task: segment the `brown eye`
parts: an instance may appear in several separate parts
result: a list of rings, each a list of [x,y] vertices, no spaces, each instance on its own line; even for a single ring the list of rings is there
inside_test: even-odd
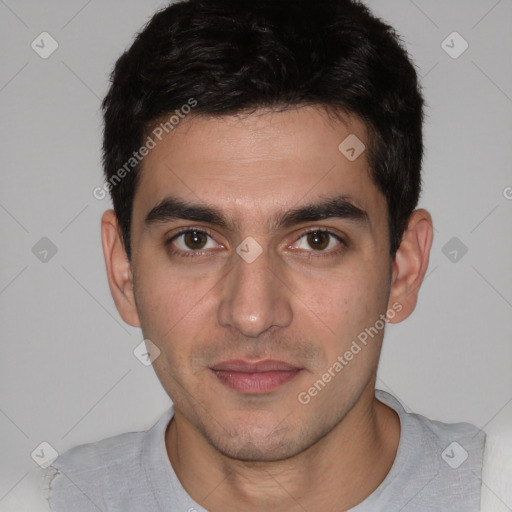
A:
[[[312,249],[317,250],[323,250],[328,247],[330,240],[330,236],[328,232],[322,231],[312,231],[307,234],[307,242]]]
[[[208,233],[197,229],[190,229],[180,233],[172,238],[170,241],[174,247],[178,248],[181,252],[191,252],[218,248],[219,246]]]
[[[208,237],[206,233],[193,230],[195,231],[190,231],[184,234],[184,242],[187,248],[194,250],[199,250],[203,248],[206,244],[208,240]]]
[[[334,233],[324,229],[314,229],[305,233],[293,244],[292,248],[312,253],[312,252],[325,253],[334,253],[337,246],[345,245],[345,244],[342,238]]]

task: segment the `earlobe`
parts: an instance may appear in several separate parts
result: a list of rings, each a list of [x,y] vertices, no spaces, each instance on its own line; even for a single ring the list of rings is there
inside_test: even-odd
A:
[[[126,253],[122,239],[117,218],[113,210],[109,210],[104,212],[101,223],[102,243],[105,262],[110,290],[118,311],[125,322],[135,327],[140,327],[140,323],[135,302],[131,265]]]
[[[415,308],[420,287],[428,267],[429,257],[433,236],[433,229],[431,216],[426,210],[418,209],[413,212],[409,218],[408,225],[394,259],[390,294],[388,308],[397,303],[401,305],[401,310],[394,317],[389,319],[389,323],[397,323],[408,317]]]

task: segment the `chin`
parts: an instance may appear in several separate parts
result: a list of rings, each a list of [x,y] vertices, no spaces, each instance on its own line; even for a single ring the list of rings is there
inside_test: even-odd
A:
[[[277,445],[269,445],[265,439],[260,442],[255,442],[247,441],[246,444],[225,446],[223,451],[221,447],[217,447],[222,454],[230,458],[241,461],[254,463],[261,462],[274,462],[287,459],[296,455],[302,451],[293,441],[287,439],[286,443],[281,443]]]
[[[247,424],[241,425],[235,430],[232,423],[231,428],[215,432],[205,431],[204,435],[215,449],[227,457],[237,460],[249,462],[272,462],[287,459],[296,455],[308,447],[314,440],[309,443],[307,439],[303,438],[304,432],[297,431],[293,426],[284,426],[279,422],[268,422],[259,428],[254,426],[254,421],[252,427]]]

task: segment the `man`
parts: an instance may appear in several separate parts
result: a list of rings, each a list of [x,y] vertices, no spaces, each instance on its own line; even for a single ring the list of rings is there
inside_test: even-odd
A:
[[[102,218],[102,239],[110,289],[122,319],[142,330],[156,374],[175,405],[149,432],[130,433],[69,450],[48,469],[49,504],[54,512],[99,510],[146,511],[399,511],[479,511],[484,433],[468,423],[445,424],[406,412],[394,396],[374,388],[386,322],[400,322],[412,314],[427,266],[432,239],[432,222],[427,210],[417,209],[422,155],[422,100],[414,68],[393,30],[358,3],[347,0],[190,0],[176,3],[156,14],[115,66],[110,90],[104,102],[104,163],[106,185],[115,205]]]

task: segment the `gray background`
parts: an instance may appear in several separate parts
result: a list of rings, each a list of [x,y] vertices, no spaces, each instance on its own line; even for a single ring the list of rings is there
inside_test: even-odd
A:
[[[101,124],[99,108],[113,64],[151,14],[165,3],[157,1],[28,1],[0,0],[0,106],[1,110],[0,267],[1,356],[0,361],[0,500],[35,466],[30,454],[44,440],[60,452],[84,442],[151,426],[171,403],[150,367],[143,366],[132,353],[142,339],[141,332],[122,323],[108,290],[100,241],[100,216],[110,205],[109,199],[96,200],[91,191],[103,183],[100,162]],[[468,421],[485,428],[505,418],[512,429],[512,172],[512,63],[511,56],[512,1],[373,0],[367,3],[401,33],[421,75],[428,106],[425,133],[424,191],[420,205],[431,211],[436,229],[430,265],[415,314],[401,324],[388,326],[377,386],[392,392],[411,410],[442,421]],[[60,46],[48,59],[42,59],[30,46],[43,30],[49,32]],[[467,50],[454,60],[440,44],[455,30],[470,44]],[[55,255],[41,262],[31,250],[45,236],[58,248]],[[447,40],[453,51],[460,49],[461,40]],[[468,251],[462,256],[462,243]]]

